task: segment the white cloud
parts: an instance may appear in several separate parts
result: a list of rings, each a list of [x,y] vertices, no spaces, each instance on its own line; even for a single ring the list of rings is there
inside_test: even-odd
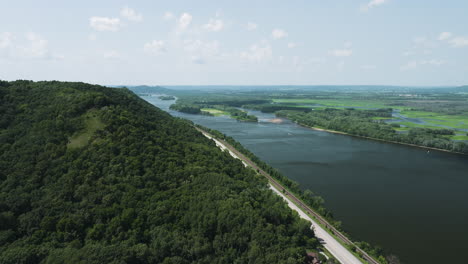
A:
[[[89,19],[89,23],[92,28],[98,31],[110,31],[115,32],[119,30],[121,26],[121,22],[119,18],[98,17],[94,16]]]
[[[0,34],[0,49],[4,49],[10,47],[12,44],[14,36],[12,33],[8,32],[3,32],[5,33]]]
[[[95,41],[97,39],[97,35],[93,33],[88,35],[88,40],[93,41]]]
[[[106,59],[118,59],[122,57],[120,53],[114,50],[108,50],[110,51],[106,51],[103,53],[103,57]]]
[[[433,66],[440,66],[446,63],[445,61],[441,60],[432,59],[430,60],[425,60],[415,61],[411,61],[404,65],[399,68],[402,70],[410,70],[415,69],[419,66],[426,66],[424,65]]]
[[[438,39],[442,41],[447,41],[452,47],[456,47],[456,48],[468,46],[468,37],[456,36],[456,37],[450,32],[443,32],[439,35]]]
[[[442,65],[446,63],[445,61],[441,60],[431,59],[433,60],[425,60],[421,61],[421,65],[427,65],[438,66]]]
[[[184,50],[194,55],[201,57],[208,57],[217,56],[219,53],[219,43],[217,40],[206,42],[199,40],[200,39],[194,40],[188,39],[184,41]]]
[[[284,38],[288,36],[288,33],[285,31],[281,29],[274,29],[272,32],[272,37],[275,39],[280,39]]]
[[[430,44],[430,40],[429,40],[425,37],[414,37],[413,40],[414,45],[421,45],[423,46],[428,44],[429,42]]]
[[[468,38],[466,37],[456,37],[450,40],[449,39],[449,43],[453,46],[451,47],[463,47],[468,46]]]
[[[439,35],[438,40],[444,41],[442,40],[446,40],[450,38],[451,38],[452,34],[453,33],[447,32],[443,32]]]
[[[414,49],[418,52],[422,50],[424,50],[426,51],[437,47],[438,45],[439,44],[434,41],[425,37],[416,37],[412,39],[413,43],[413,49]]]
[[[48,48],[48,41],[40,35],[34,32],[30,32],[24,35],[24,38],[21,38],[20,42],[18,43],[14,34],[7,32],[3,32],[5,33],[0,34],[0,51],[2,55],[12,58],[21,59],[63,59],[63,56],[51,53]]]
[[[388,0],[372,0],[366,4],[362,5],[360,9],[365,12],[368,11],[373,8],[384,4],[388,2]]]
[[[192,21],[192,17],[191,15],[187,13],[183,13],[179,19],[178,24],[178,26],[180,30],[184,30],[188,28]]]
[[[353,51],[350,49],[337,49],[330,51],[330,54],[336,57],[348,57],[352,55]]]
[[[151,54],[156,55],[166,52],[165,44],[164,41],[160,40],[154,40],[145,44],[144,45],[144,51]]]
[[[214,56],[218,54],[219,50],[219,43],[218,41],[204,42],[200,40],[185,40],[184,43],[184,50],[189,51],[187,52],[197,53],[209,56]]]
[[[51,57],[48,49],[48,41],[36,33],[31,32],[26,34],[26,40],[28,41],[28,45],[27,46],[19,47],[19,54],[22,58],[41,59],[45,58],[49,58]]]
[[[347,41],[344,43],[344,47],[347,48],[351,48],[352,46],[352,42],[351,41]]]
[[[202,27],[210,31],[217,32],[223,29],[224,25],[223,21],[219,19],[210,19],[210,21]]]
[[[168,11],[166,12],[165,13],[163,17],[164,20],[170,20],[174,18],[175,17],[173,13]]]
[[[297,47],[297,44],[293,42],[291,42],[287,44],[287,47],[291,49]]]
[[[258,25],[257,24],[252,22],[248,22],[246,26],[247,30],[249,31],[253,31],[257,29],[258,27]]]
[[[120,13],[122,17],[123,17],[130,21],[136,22],[140,22],[143,20],[143,16],[135,11],[134,9],[127,7],[123,7],[125,8],[122,8]]]
[[[402,55],[406,57],[420,55],[428,55],[432,54],[434,49],[438,47],[441,44],[433,39],[435,38],[429,38],[422,36],[417,36],[419,37],[415,37],[410,41],[412,42],[411,46],[407,50],[402,53]]]
[[[216,40],[208,42],[203,41],[198,39],[196,40],[188,39],[184,41],[184,50],[189,53],[192,62],[198,64],[204,64],[211,58],[219,56],[219,42]]]
[[[246,60],[250,62],[258,63],[263,62],[269,60],[271,60],[273,52],[271,46],[265,41],[260,44],[255,44],[250,47],[248,51],[244,52],[241,53],[241,58]]]

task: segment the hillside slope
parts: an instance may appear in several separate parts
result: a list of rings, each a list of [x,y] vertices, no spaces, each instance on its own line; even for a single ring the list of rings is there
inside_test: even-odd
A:
[[[186,121],[177,119],[147,103],[126,89],[107,88],[80,83],[14,81],[0,83],[0,263],[304,263],[307,248],[316,248],[318,244],[307,222],[302,220],[268,189],[265,181],[228,154],[219,150],[213,142],[203,136]]]

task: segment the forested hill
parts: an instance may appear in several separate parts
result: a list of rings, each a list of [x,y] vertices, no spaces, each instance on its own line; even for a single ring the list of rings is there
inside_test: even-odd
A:
[[[218,149],[213,142],[204,137],[186,121],[177,119],[145,102],[127,89],[108,88],[80,83],[14,81],[0,83],[0,263],[275,263],[304,263],[306,248],[316,248],[317,242],[308,223],[302,220],[268,189],[265,181],[241,163]]]

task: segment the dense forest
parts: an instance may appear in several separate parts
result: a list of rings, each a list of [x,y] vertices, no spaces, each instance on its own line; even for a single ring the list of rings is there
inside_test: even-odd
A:
[[[226,153],[218,149],[213,142],[201,135],[188,121],[177,119],[147,103],[125,88],[109,88],[79,83],[15,81],[11,82],[0,82],[0,263],[305,263],[306,250],[321,247],[307,222],[302,220],[277,196],[270,191],[265,180]]]
[[[315,127],[338,131],[357,136],[388,141],[421,146],[468,154],[468,144],[461,142],[455,142],[443,136],[453,135],[455,131],[447,129],[411,128],[407,134],[396,133],[393,125],[374,119],[375,118],[382,118],[391,117],[391,109],[367,110],[341,109],[336,109],[328,108],[321,110],[317,110],[306,113],[302,111],[294,111],[286,110],[275,112],[278,116],[288,118],[302,125],[310,127]]]

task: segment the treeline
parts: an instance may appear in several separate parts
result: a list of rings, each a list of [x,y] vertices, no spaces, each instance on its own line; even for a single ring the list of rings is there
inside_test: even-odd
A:
[[[305,126],[322,128],[346,133],[352,135],[382,140],[387,141],[414,145],[451,151],[461,153],[468,153],[468,144],[461,142],[455,142],[444,136],[455,135],[453,130],[443,129],[411,128],[407,134],[400,133],[396,133],[393,126],[384,122],[374,120],[375,117],[388,117],[392,115],[390,109],[378,110],[325,109],[323,110],[317,110],[307,113],[296,111],[281,111],[277,112],[278,116],[287,118]]]
[[[202,135],[187,121],[175,118],[149,104],[126,89],[108,88],[80,83],[15,81],[11,82],[0,82],[0,263],[274,263],[305,263],[306,250],[320,247],[309,224],[288,208],[282,199],[268,189],[266,181],[225,152],[220,151],[213,142]],[[91,112],[95,122],[102,124],[87,140],[72,148],[68,147],[70,139],[87,131],[95,131],[87,127],[95,123],[86,121]]]
[[[177,99],[173,96],[169,95],[165,95],[157,97],[161,100],[173,100]]]
[[[192,114],[201,114],[201,107],[197,105],[193,105],[182,103],[175,103],[170,106],[170,109],[173,110],[185,113]]]

